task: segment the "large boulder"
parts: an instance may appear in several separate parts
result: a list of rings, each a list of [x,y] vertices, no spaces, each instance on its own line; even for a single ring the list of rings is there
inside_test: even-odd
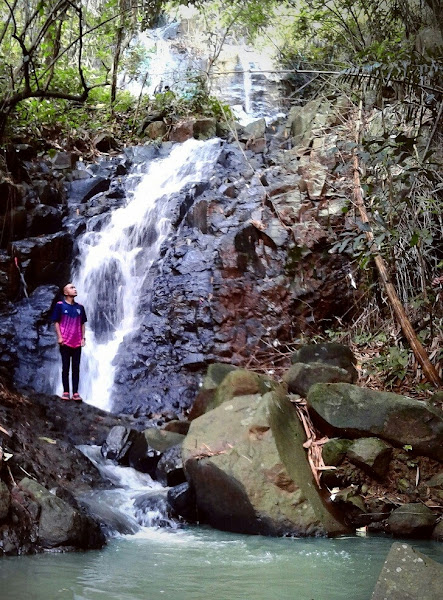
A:
[[[344,383],[327,384],[319,382],[311,387],[307,397],[308,405],[319,422],[320,429],[337,434],[353,437],[358,437],[370,435],[379,437],[397,446],[411,445],[415,453],[443,461],[443,420],[441,412],[431,406],[427,403],[392,393],[375,391]]]
[[[38,525],[38,539],[43,548],[65,547],[92,548],[99,548],[103,546],[104,540],[99,528],[90,518],[82,514],[63,500],[54,495],[34,480],[25,477],[20,483],[20,487],[28,493],[40,508],[40,513]]]
[[[104,458],[118,462],[118,463],[127,464],[127,455],[134,439],[134,431],[118,424],[111,429],[105,441],[101,447],[101,453]]]
[[[441,597],[443,586],[443,575],[442,566],[425,555],[406,544],[397,542],[393,544],[384,564],[372,596],[370,600],[436,600]]]
[[[326,510],[313,483],[313,479],[302,444],[305,440],[302,427],[295,414],[287,440],[284,434],[279,435],[281,445],[292,471],[290,476],[276,447],[275,428],[288,427],[287,414],[282,424],[276,416],[272,431],[269,414],[274,403],[279,402],[277,412],[281,411],[280,404],[285,403],[285,394],[281,393],[254,394],[233,397],[211,411],[193,421],[183,445],[182,452],[186,475],[195,493],[199,519],[219,529],[245,533],[272,535],[323,535],[343,532],[344,528]],[[286,408],[295,412],[289,400]],[[299,437],[294,438],[294,429]]]
[[[198,515],[196,505],[195,494],[193,489],[188,482],[184,482],[173,487],[168,490],[167,497],[168,502],[172,510],[176,516],[190,522],[196,522],[198,519]]]

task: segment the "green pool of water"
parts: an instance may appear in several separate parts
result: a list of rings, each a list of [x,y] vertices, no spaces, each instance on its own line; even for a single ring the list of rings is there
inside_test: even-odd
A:
[[[144,529],[134,536],[113,539],[104,550],[83,553],[49,554],[21,557],[8,557],[0,560],[0,600],[137,600],[141,599],[174,600],[369,600],[382,566],[393,540],[385,537],[346,537],[335,539],[266,538],[259,536],[240,536],[197,527],[177,530],[155,529]],[[443,564],[443,545],[436,542],[411,542],[413,546]]]

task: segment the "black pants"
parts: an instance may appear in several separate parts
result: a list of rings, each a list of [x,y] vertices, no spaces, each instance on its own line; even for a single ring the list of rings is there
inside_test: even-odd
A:
[[[72,359],[72,390],[73,394],[78,393],[79,375],[79,370],[81,354],[81,347],[74,348],[64,345],[59,346],[62,359],[62,379],[64,392],[69,393],[69,373]]]

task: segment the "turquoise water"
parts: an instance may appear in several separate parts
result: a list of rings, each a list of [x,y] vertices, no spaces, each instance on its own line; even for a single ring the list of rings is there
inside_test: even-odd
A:
[[[0,599],[5,600],[138,600],[142,599],[183,600],[369,600],[382,566],[393,540],[385,537],[349,537],[334,539],[267,538],[259,536],[242,536],[197,527],[175,530],[145,528],[135,535],[113,539],[104,550],[83,553],[47,554],[34,556],[2,558],[0,562]],[[443,563],[443,545],[436,542],[407,542],[435,560]]]

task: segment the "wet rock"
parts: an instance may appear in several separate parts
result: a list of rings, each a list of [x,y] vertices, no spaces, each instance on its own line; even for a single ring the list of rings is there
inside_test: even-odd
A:
[[[306,397],[311,386],[316,383],[326,383],[351,382],[351,376],[345,369],[320,362],[313,362],[308,364],[302,363],[294,363],[291,367],[285,374],[283,380],[288,384],[288,389],[291,393],[295,393]]]
[[[429,537],[434,526],[435,526],[437,519],[433,512],[428,507],[421,503],[409,503],[401,506],[393,511],[390,515],[387,521],[388,530],[394,535],[400,537]]]
[[[123,535],[131,534],[135,534],[138,529],[138,525],[134,523],[133,519],[123,512],[117,511],[112,507],[106,504],[101,497],[99,492],[98,494],[94,493],[88,495],[82,498],[81,502],[82,506],[86,507],[90,515],[98,522],[106,537],[114,536],[116,532]]]
[[[412,445],[414,452],[442,461],[443,457],[443,419],[440,412],[427,403],[391,393],[371,390],[344,383],[330,384],[319,383],[311,387],[307,398],[309,407],[321,419],[323,431],[331,430],[337,433],[353,437],[369,434],[379,437],[397,446]]]
[[[107,191],[110,185],[110,180],[106,177],[100,176],[96,176],[88,179],[75,180],[70,183],[68,187],[68,202],[73,205],[83,204],[85,203],[99,193]]]
[[[355,368],[356,359],[351,349],[347,346],[335,342],[328,343],[305,345],[300,348],[297,352],[292,355],[291,360],[292,363],[304,363],[308,364],[318,362],[337,367],[347,370],[352,379],[352,383],[356,382],[357,372]]]
[[[121,463],[127,460],[127,455],[135,437],[135,432],[123,426],[116,426],[111,429],[105,441],[101,448],[101,453],[103,457]]]
[[[151,491],[138,497],[137,498],[134,503],[136,517],[139,524],[146,527],[167,527],[172,525],[169,513],[169,506],[163,490],[161,492],[157,491]]]
[[[20,487],[28,492],[40,508],[40,513],[38,525],[38,541],[45,548],[52,548],[62,546],[72,546],[80,548],[101,548],[104,543],[104,539],[97,525],[90,519],[80,513],[65,502],[52,494],[45,488],[32,479],[26,478],[20,482]]]
[[[62,219],[63,215],[60,209],[44,204],[39,204],[28,213],[27,218],[27,233],[30,237],[38,235],[45,235],[55,233],[62,228]]]
[[[360,467],[367,472],[373,477],[380,479],[384,477],[388,469],[392,454],[392,447],[381,440],[377,438],[362,438],[353,442],[349,447],[347,451],[347,457],[351,462]]]
[[[28,294],[32,292],[36,287],[46,284],[57,284],[61,286],[69,280],[71,265],[73,242],[70,234],[62,231],[42,237],[35,237],[13,242],[11,245],[11,253],[18,258],[22,273],[28,289]]]
[[[169,487],[173,487],[183,483],[187,480],[186,479],[183,467],[182,452],[182,445],[179,444],[167,449],[162,455],[157,465],[156,472],[156,479],[165,486]]]
[[[57,364],[59,360],[59,355],[54,328],[50,318],[54,302],[59,299],[60,288],[53,285],[37,287],[28,298],[24,298],[17,306],[17,312],[11,317],[14,330],[14,344],[18,360],[14,374],[15,383],[20,389],[27,388],[37,389],[45,392],[50,392],[52,383],[48,376],[47,363]]]
[[[195,494],[192,488],[188,482],[184,482],[168,490],[167,499],[174,513],[178,516],[189,522],[195,522],[198,520],[198,516],[196,504]]]
[[[147,163],[150,161],[159,156],[159,149],[156,145],[152,144],[148,144],[146,145],[132,146],[124,149],[123,152],[130,164],[135,164]]]
[[[127,453],[127,464],[138,471],[149,474],[153,478],[155,478],[156,468],[161,455],[161,453],[155,449],[149,444],[146,436],[142,433],[138,432],[133,432],[133,440]]]
[[[435,600],[440,597],[443,586],[442,564],[436,562],[407,544],[397,542],[392,545],[384,564],[373,593],[371,600],[408,600]]]

